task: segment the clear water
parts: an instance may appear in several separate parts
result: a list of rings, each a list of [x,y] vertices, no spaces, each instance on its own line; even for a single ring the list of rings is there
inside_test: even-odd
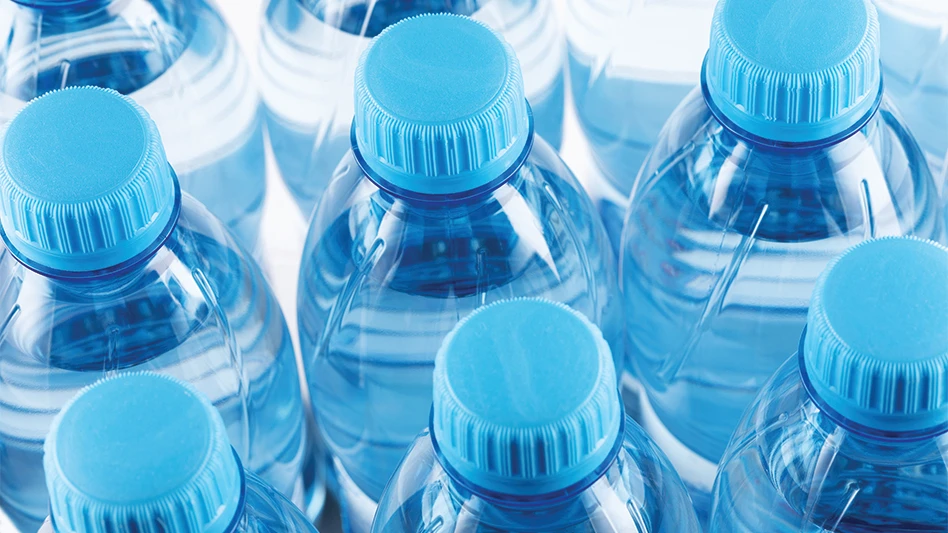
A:
[[[671,533],[699,533],[701,529],[693,510],[686,490],[670,463],[638,426],[628,419],[621,446],[596,473],[579,485],[545,500],[480,495],[445,471],[427,430],[418,437],[383,497],[372,533],[413,533],[435,531],[474,533]]]
[[[645,2],[638,0],[566,0],[566,22],[572,95],[578,118],[598,165],[598,171],[584,177],[589,192],[600,213],[614,246],[617,251],[629,194],[640,168],[671,113],[698,83],[702,61],[709,42],[711,21],[716,0],[664,0]]]
[[[709,532],[714,533],[756,533],[762,531],[777,533],[846,533],[939,532],[948,527],[948,433],[910,440],[880,440],[860,434],[837,424],[823,414],[804,389],[799,369],[799,356],[788,361],[765,388],[742,422],[729,448],[715,485],[713,509]]]
[[[898,107],[927,157],[934,175],[939,176],[948,171],[945,165],[948,160],[948,4],[942,0],[875,0],[878,10],[882,34],[882,58],[887,92]]]
[[[806,149],[771,148],[740,139],[715,120],[697,89],[672,118],[634,191],[624,234],[620,274],[626,305],[626,344],[632,373],[643,385],[643,425],[668,455],[692,490],[699,512],[706,513],[715,468],[740,417],[765,382],[794,349],[805,322],[812,286],[829,261],[853,244],[872,237],[911,234],[944,242],[945,234],[935,184],[922,155],[887,103],[857,132],[838,143]]]
[[[29,99],[67,86],[94,85],[111,88],[128,95],[144,106],[158,125],[170,161],[184,190],[192,194],[233,230],[247,250],[255,246],[265,190],[263,116],[249,67],[220,15],[203,0],[104,0],[73,9],[54,8],[34,9],[5,1],[0,9],[0,122],[8,121]]]
[[[342,501],[350,530],[370,522],[381,491],[417,433],[427,426],[432,398],[433,360],[444,336],[469,312],[492,301],[522,296],[542,297],[571,305],[600,326],[616,353],[621,354],[621,318],[611,248],[587,196],[550,147],[539,138],[523,166],[513,169],[509,180],[494,190],[467,199],[424,204],[405,201],[377,188],[362,172],[350,151],[314,214],[301,269],[298,305],[301,351],[319,427],[333,455],[341,486],[350,485],[363,494],[357,505]]]
[[[194,200],[185,195],[177,226],[165,243],[152,257],[115,275],[91,280],[49,278],[27,269],[5,248],[0,248],[0,317],[0,493],[0,504],[21,532],[35,531],[48,513],[42,458],[43,441],[55,414],[76,392],[106,375],[150,369],[186,380],[205,393],[220,410],[232,442],[244,464],[298,504],[304,503],[301,467],[306,446],[302,404],[292,342],[280,310],[257,266],[237,245],[225,228]]]
[[[245,472],[244,491],[244,505],[241,516],[234,528],[225,533],[318,533],[311,523],[290,501],[260,478],[249,472]],[[57,533],[48,519],[37,533]],[[180,533],[193,533],[191,532],[176,532]]]
[[[413,15],[435,12],[451,12],[471,16],[496,28],[517,52],[524,73],[526,94],[533,108],[537,132],[553,145],[560,145],[565,91],[563,71],[565,51],[551,1],[544,0],[271,0],[267,4],[260,45],[261,90],[266,107],[270,140],[283,177],[305,216],[309,215],[326,188],[330,178],[349,147],[350,129],[354,112],[353,94],[354,74],[360,55],[372,38],[390,25]]]

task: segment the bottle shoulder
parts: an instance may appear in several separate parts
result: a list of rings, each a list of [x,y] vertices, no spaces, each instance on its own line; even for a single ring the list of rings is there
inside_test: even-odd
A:
[[[700,528],[685,488],[666,459],[639,429],[626,429],[618,455],[610,458],[600,477],[579,488],[569,489],[541,502],[515,499],[503,500],[483,496],[452,477],[443,467],[426,430],[418,437],[396,472],[382,497],[372,533],[421,533],[433,524],[440,523],[444,531],[475,531],[486,533],[544,531],[554,533],[614,533],[699,532]],[[630,419],[625,426],[634,425]]]
[[[10,351],[29,355],[21,371],[30,374],[37,363],[65,369],[86,371],[116,365],[115,369],[131,367],[176,349],[187,340],[210,328],[226,327],[237,331],[257,331],[245,342],[241,336],[236,342],[243,344],[256,338],[264,324],[280,333],[285,326],[281,317],[270,316],[277,307],[259,269],[218,220],[192,198],[184,194],[178,222],[165,242],[152,256],[121,271],[91,278],[59,279],[47,277],[24,266],[4,246],[0,258],[0,274],[7,285],[0,299],[0,313],[8,318],[3,324],[3,351],[11,357],[5,375],[12,376],[20,367],[19,358]]]
[[[630,201],[630,217],[647,216],[649,211],[661,210],[664,214],[651,219],[674,217],[686,224],[704,225],[702,229],[751,236],[764,242],[809,242],[854,235],[874,236],[915,234],[941,241],[945,226],[939,218],[939,190],[920,149],[886,98],[877,111],[859,130],[831,144],[805,147],[801,145],[765,146],[739,136],[715,118],[699,88],[694,90],[672,115],[638,177]]]
[[[864,434],[841,425],[821,409],[805,389],[799,369],[799,361],[796,355],[789,359],[763,388],[736,431],[721,464],[715,486],[711,531],[745,531],[734,524],[755,528],[771,520],[795,531],[833,522],[842,531],[845,524],[871,525],[870,530],[925,528],[948,521],[948,433],[917,439],[886,439]]]
[[[547,144],[538,138],[538,142],[525,163],[511,178],[491,191],[467,199],[437,200],[423,202],[404,200],[380,187],[362,171],[351,151],[344,157],[314,213],[309,230],[309,241],[320,238],[330,231],[340,220],[345,219],[349,234],[376,229],[374,225],[361,225],[360,222],[388,217],[412,225],[455,225],[459,222],[473,223],[504,214],[505,210],[526,208],[529,214],[539,218],[546,201],[560,202],[566,216],[594,219],[594,208],[579,183],[565,164]]]

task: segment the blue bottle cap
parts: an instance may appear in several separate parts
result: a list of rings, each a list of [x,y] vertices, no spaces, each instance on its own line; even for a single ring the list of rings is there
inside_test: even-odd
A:
[[[579,313],[563,305],[535,299],[519,299],[490,304],[467,316],[446,338],[435,360],[432,432],[445,462],[466,481],[490,491],[514,495],[536,495],[550,493],[580,482],[602,465],[618,440],[623,414],[616,384],[615,364],[600,331]]]
[[[374,174],[398,189],[421,195],[449,195],[470,191],[489,184],[500,178],[522,156],[532,132],[520,66],[513,49],[486,25],[463,16],[447,14],[432,14],[409,18],[390,27],[377,37],[361,57],[355,76],[355,107],[354,134],[361,157]]]
[[[884,238],[857,245],[835,260],[818,280],[811,302],[804,345],[804,365],[813,391],[831,408],[844,417],[862,426],[888,432],[925,430],[948,423],[948,247],[912,238]]]
[[[108,378],[83,390],[58,415],[45,442],[44,464],[53,522],[58,533],[104,533],[112,531],[218,533],[226,531],[239,511],[242,491],[241,467],[229,443],[224,424],[218,412],[204,396],[190,386],[173,378],[149,373],[140,373]]]
[[[710,47],[705,60],[704,75],[707,90],[713,103],[725,117],[741,128],[759,137],[780,142],[809,142],[828,138],[852,128],[873,108],[881,90],[879,25],[876,10],[867,0],[720,0],[713,21]]]
[[[177,182],[168,164],[156,125],[142,108],[130,99],[110,90],[90,87],[79,87],[49,93],[32,101],[9,124],[3,136],[0,157],[0,227],[7,244],[18,257],[30,266],[42,271],[87,272],[114,267],[148,250],[167,229],[177,209]]]

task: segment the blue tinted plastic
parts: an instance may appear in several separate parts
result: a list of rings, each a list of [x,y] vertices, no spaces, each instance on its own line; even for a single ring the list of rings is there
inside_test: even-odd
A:
[[[564,100],[564,49],[551,2],[544,0],[270,0],[267,6],[261,39],[260,69],[262,73],[261,90],[266,105],[269,136],[282,174],[305,216],[309,215],[323,193],[340,160],[348,149],[353,112],[353,78],[360,54],[374,37],[396,22],[417,14],[447,12],[472,16],[499,31],[518,53],[526,82],[526,93],[534,112],[537,132],[555,146],[560,142]]]
[[[617,355],[621,323],[612,266],[614,260],[604,232],[584,191],[545,141],[536,138],[526,159],[503,175],[503,180],[492,188],[454,197],[433,198],[429,201],[409,200],[379,188],[360,168],[357,151],[348,153],[313,217],[300,274],[299,315],[301,349],[319,425],[330,448],[343,495],[344,512],[352,531],[366,531],[385,483],[418,432],[427,425],[432,397],[433,358],[446,334],[476,307],[498,300],[530,295],[568,304],[600,327]]]
[[[206,209],[189,196],[183,195],[176,225],[161,247],[101,277],[58,278],[43,276],[21,264],[4,247],[0,260],[0,276],[4,288],[0,295],[0,362],[0,503],[22,532],[37,529],[47,513],[47,497],[43,480],[42,445],[53,416],[78,390],[111,373],[150,369],[188,381],[210,398],[226,422],[231,442],[246,466],[300,504],[312,491],[304,492],[300,473],[306,442],[298,379],[291,339],[279,308],[259,270],[221,224]]]
[[[564,20],[568,42],[570,83],[576,112],[597,164],[596,172],[588,172],[584,184],[597,207],[614,246],[617,250],[629,195],[640,168],[670,114],[698,83],[703,56],[708,47],[712,15],[716,0],[663,0],[644,2],[636,0],[567,0]]]
[[[706,510],[715,467],[741,415],[756,393],[796,345],[815,280],[828,262],[851,245],[872,237],[910,235],[942,241],[945,237],[935,184],[920,150],[887,101],[852,133],[824,143],[774,146],[761,139],[752,139],[716,119],[701,92],[696,90],[672,117],[634,190],[623,236],[621,277],[626,305],[628,363],[646,391],[643,425],[669,456],[693,491],[699,511]]]
[[[709,532],[726,533],[826,531],[853,533],[877,533],[897,531],[943,531],[948,523],[948,432],[912,438],[878,438],[842,425],[824,412],[807,391],[801,376],[801,359],[795,356],[785,363],[771,381],[765,386],[739,426],[724,457],[714,490],[714,503]]]
[[[132,97],[149,111],[162,133],[169,160],[175,168],[184,190],[197,198],[230,227],[248,250],[256,243],[265,187],[263,120],[257,92],[248,67],[233,36],[217,12],[203,0],[101,0],[85,2],[24,1],[19,3],[5,2],[0,7],[0,58],[0,123],[10,119],[26,101],[50,91],[70,86],[93,85],[110,88]]]
[[[674,469],[662,453],[631,419],[626,419],[617,447],[593,475],[571,487],[538,497],[519,497],[487,492],[466,484],[444,468],[443,461],[427,430],[418,437],[389,484],[372,528],[372,533],[419,533],[436,530],[447,533],[473,532],[482,533],[520,532],[577,533],[696,533],[701,531],[687,493]]]
[[[878,10],[882,35],[882,62],[887,92],[899,109],[926,156],[936,177],[947,171],[945,165],[948,154],[948,4],[942,0],[874,0]]]

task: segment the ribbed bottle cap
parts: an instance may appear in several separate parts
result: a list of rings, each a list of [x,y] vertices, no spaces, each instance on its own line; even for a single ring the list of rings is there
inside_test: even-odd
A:
[[[9,124],[3,136],[0,160],[0,222],[5,240],[18,257],[37,269],[70,272],[87,272],[114,267],[149,249],[166,229],[176,209],[177,183],[168,164],[156,126],[144,110],[130,99],[110,90],[88,87],[79,87],[53,92],[32,101]]]
[[[563,305],[540,300],[524,299],[495,303],[481,308],[462,321],[446,338],[435,360],[432,430],[444,459],[457,474],[475,485],[498,493],[518,495],[544,494],[565,488],[588,477],[602,464],[617,441],[623,414],[616,385],[615,366],[609,348],[598,329],[579,313]]]
[[[57,417],[46,440],[44,462],[52,519],[59,533],[102,533],[116,531],[202,533],[217,533],[225,531],[239,511],[242,487],[241,467],[230,446],[223,422],[218,412],[204,396],[190,386],[171,377],[142,373],[108,378],[84,390],[67,405]]]
[[[482,23],[458,15],[434,14],[414,17],[393,25],[380,34],[362,56],[356,72],[354,133],[360,154],[373,173],[398,189],[421,195],[448,195],[470,191],[489,184],[501,177],[522,155],[532,132],[520,66],[514,51],[499,35]]]
[[[726,118],[750,133],[769,140],[784,142],[806,142],[829,138],[854,126],[871,110],[881,90],[879,25],[875,8],[866,0],[720,0],[715,13],[709,50],[705,60],[704,76],[708,92],[714,104]]]
[[[929,429],[948,422],[948,249],[938,244],[910,238],[886,238],[863,243],[852,248],[831,264],[818,281],[811,301],[804,347],[804,363],[813,391],[830,407],[842,416],[863,426],[884,431],[912,431]]]

